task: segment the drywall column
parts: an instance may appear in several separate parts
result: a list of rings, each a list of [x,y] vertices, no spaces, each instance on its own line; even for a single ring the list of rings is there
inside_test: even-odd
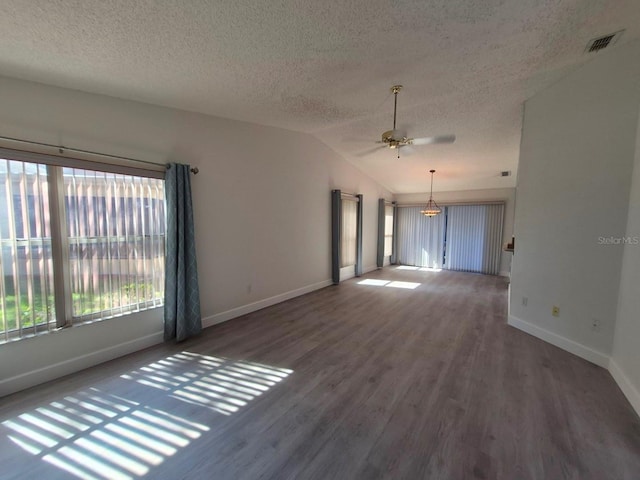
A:
[[[606,51],[526,102],[518,176],[515,227],[516,244],[511,277],[510,324],[520,328],[600,365],[607,366],[613,343],[623,246],[608,244],[601,239],[623,237],[626,230],[631,175],[634,160],[638,105],[640,101],[640,42],[634,42]],[[552,316],[552,306],[559,306],[559,316]]]
[[[626,233],[622,240],[623,258],[619,294],[617,316],[612,357],[610,363],[610,371],[636,411],[640,415],[640,317],[638,313],[640,309],[640,295],[638,295],[640,282],[640,121],[637,130],[635,156]]]

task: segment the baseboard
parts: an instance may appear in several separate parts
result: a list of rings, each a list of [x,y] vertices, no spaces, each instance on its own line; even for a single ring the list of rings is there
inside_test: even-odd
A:
[[[54,364],[8,378],[0,381],[0,397],[55,379],[146,348],[163,342],[163,332],[159,332],[128,341]],[[331,280],[325,280],[246,305],[207,317],[203,318],[203,328],[282,302],[333,284]]]
[[[610,358],[609,363],[609,371],[612,376],[628,400],[635,411],[640,417],[640,393],[625,374],[613,358]]]
[[[296,289],[277,295],[248,304],[206,317],[202,319],[203,327],[206,328],[253,312],[282,302],[311,292],[334,284],[330,279],[320,282]]]
[[[0,382],[0,397],[70,374],[129,354],[163,342],[163,332],[159,332],[125,342],[57,363],[5,379]]]
[[[609,356],[562,336],[516,317],[509,315],[508,320],[508,324],[516,328],[573,354],[595,364],[607,369],[609,368]]]
[[[500,271],[499,274],[499,276],[510,278],[510,272],[508,271]]]
[[[373,266],[368,266],[363,268],[363,274],[365,274],[378,269],[377,265],[371,265]]]
[[[576,342],[537,326],[531,323],[510,315],[508,316],[508,324],[514,327],[584,359],[602,367],[608,370],[615,381],[637,414],[640,415],[640,391],[636,388],[616,362],[609,356]]]

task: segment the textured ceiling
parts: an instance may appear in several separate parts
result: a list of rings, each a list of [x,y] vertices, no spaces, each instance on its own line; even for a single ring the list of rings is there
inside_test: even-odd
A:
[[[584,54],[585,43],[595,37],[626,28],[616,47],[640,37],[640,2],[636,0],[395,0],[354,0],[338,2],[311,0],[208,0],[1,0],[0,5],[0,74],[27,80],[312,133],[354,164],[397,194],[428,190],[428,169],[437,168],[435,191],[515,186],[515,176],[500,178],[499,171],[517,169],[523,101],[596,54]],[[383,150],[363,156],[392,124],[393,101],[388,87],[399,83],[405,86],[399,97],[398,123],[411,137],[456,133],[456,144],[415,147],[413,153],[397,159],[393,151]]]

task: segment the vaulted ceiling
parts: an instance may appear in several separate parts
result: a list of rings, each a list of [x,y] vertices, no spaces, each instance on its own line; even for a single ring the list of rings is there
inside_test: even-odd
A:
[[[607,50],[589,54],[584,51],[589,39],[626,29],[614,48],[640,37],[640,3],[636,0],[394,0],[346,0],[342,1],[294,0],[264,1],[252,0],[3,0],[0,4],[0,75],[311,133],[363,171],[397,194],[427,191],[430,167],[437,170],[436,190],[452,190],[509,187],[515,185],[524,100],[596,55],[607,55]],[[453,145],[426,145],[400,154],[381,147],[370,154],[382,132],[392,128],[393,100],[389,88],[397,83],[405,86],[398,98],[398,126],[410,136],[420,137],[454,132],[458,138]],[[502,170],[513,171],[512,177],[500,177]]]

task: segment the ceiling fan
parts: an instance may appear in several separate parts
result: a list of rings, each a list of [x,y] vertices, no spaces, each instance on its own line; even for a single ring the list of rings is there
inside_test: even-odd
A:
[[[400,148],[413,145],[444,144],[454,142],[456,138],[454,134],[437,136],[417,138],[409,138],[402,132],[396,128],[397,108],[397,101],[398,93],[402,90],[403,86],[401,85],[396,85],[391,87],[391,91],[394,95],[394,104],[393,129],[383,132],[380,140],[375,143],[383,144],[390,149],[398,149],[398,158],[400,158]]]

